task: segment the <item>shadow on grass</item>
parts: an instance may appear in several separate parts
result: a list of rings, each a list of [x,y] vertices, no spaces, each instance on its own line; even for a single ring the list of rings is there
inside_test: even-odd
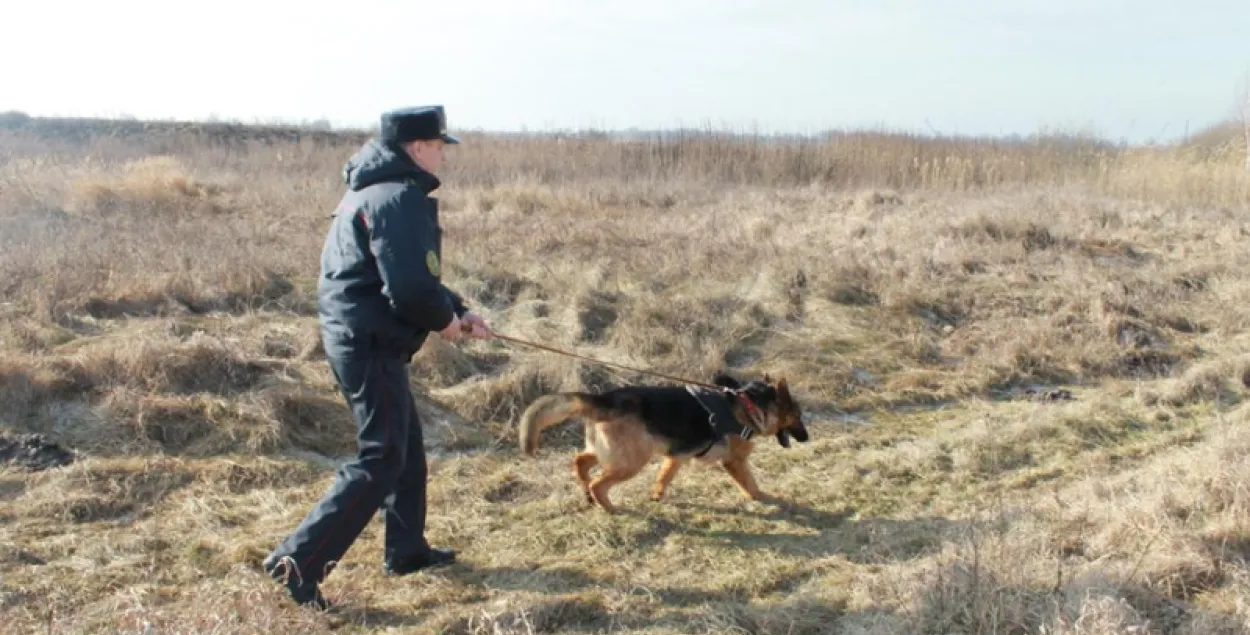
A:
[[[728,525],[745,517],[774,523],[782,522],[808,531],[801,533],[790,531],[771,533],[751,530],[695,529],[685,528],[685,532],[722,543],[726,548],[759,550],[800,558],[821,558],[839,554],[858,564],[878,564],[911,560],[938,548],[943,538],[968,527],[969,523],[938,517],[920,517],[903,520],[872,518],[855,520],[855,509],[827,510],[791,502],[776,503],[763,510],[741,507],[721,507],[674,501],[671,505],[678,508],[701,512],[704,517],[719,521],[711,524]]]
[[[1009,584],[998,575],[1011,562],[985,563],[965,560],[945,564],[910,593],[913,603],[848,610],[846,596],[836,591],[815,596],[800,593],[798,581],[763,597],[738,590],[721,592],[677,587],[643,587],[599,579],[575,568],[455,567],[444,575],[461,584],[488,588],[493,592],[518,593],[516,601],[476,602],[433,618],[387,609],[353,609],[346,613],[354,624],[396,627],[419,625],[446,633],[515,632],[591,632],[658,629],[668,632],[814,635],[831,632],[884,633],[909,632],[992,632],[1017,633],[1061,630],[1079,623],[1100,625],[1108,632],[1144,632],[1148,624],[1162,633],[1205,632],[1216,634],[1242,632],[1236,616],[1202,607],[1200,598],[1160,591],[1154,583],[1109,584],[1105,579],[1067,579],[1061,586]]]
[[[601,563],[612,573],[601,575],[578,564],[546,566],[476,566],[466,561],[437,573],[445,582],[476,593],[474,599],[429,617],[425,612],[351,607],[348,620],[371,627],[414,627],[445,633],[646,631],[801,635],[834,632],[1035,632],[1066,628],[1078,622],[1106,626],[1108,632],[1132,632],[1150,623],[1164,633],[1196,632],[1239,633],[1235,616],[1201,607],[1202,596],[1235,581],[1185,570],[1140,581],[1117,582],[1096,576],[1064,577],[1060,583],[1037,580],[1021,581],[1011,558],[988,558],[974,550],[950,561],[935,562],[929,574],[908,573],[897,581],[910,599],[901,605],[883,599],[880,606],[848,608],[848,594],[818,582],[847,561],[868,567],[908,562],[937,553],[945,543],[1005,530],[1001,519],[985,524],[930,517],[907,519],[859,518],[853,509],[823,509],[792,503],[735,506],[675,501],[661,504],[681,510],[668,517],[655,515],[642,508],[626,512],[618,524],[633,524],[625,549],[651,559],[664,559],[664,567],[698,576],[705,563],[660,552],[671,536],[702,544],[703,551],[759,552],[762,564],[786,555],[795,566],[767,567],[758,574],[766,577],[715,589],[716,584],[638,583],[629,572],[618,573],[610,561]],[[1209,547],[1231,562],[1243,559],[1250,543],[1233,536]]]
[[[700,630],[728,629],[751,633],[792,632],[820,632],[847,613],[842,598],[788,599],[808,581],[826,572],[821,566],[798,566],[790,570],[769,572],[767,585],[748,584],[719,590],[669,584],[635,585],[631,580],[602,577],[575,565],[535,566],[477,566],[463,561],[436,574],[457,586],[518,595],[518,602],[476,603],[438,618],[438,632],[548,632],[564,630],[675,628],[687,633],[693,614]],[[795,504],[783,504],[764,509],[664,503],[693,512],[678,515],[699,518],[696,523],[647,514],[640,510],[623,512],[646,523],[642,531],[631,534],[628,548],[636,553],[654,552],[673,536],[686,536],[709,543],[712,549],[769,551],[809,563],[837,554],[858,563],[900,561],[917,557],[937,546],[942,536],[960,525],[941,518],[925,518],[912,521],[854,520],[854,510],[826,510]],[[353,623],[399,627],[421,624],[432,629],[432,623],[391,610],[360,608],[350,613]],[[716,529],[723,526],[742,526],[744,521],[756,526],[788,526],[786,534]],[[621,610],[617,598],[621,593],[629,598],[629,610]]]

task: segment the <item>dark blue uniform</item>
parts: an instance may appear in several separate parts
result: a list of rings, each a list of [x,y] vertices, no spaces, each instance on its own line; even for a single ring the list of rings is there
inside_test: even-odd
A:
[[[454,561],[454,552],[431,548],[425,538],[427,468],[422,431],[408,379],[409,362],[431,332],[440,331],[467,310],[461,298],[441,282],[441,237],[437,200],[429,196],[440,184],[437,177],[418,166],[397,144],[410,140],[440,138],[451,143],[459,142],[446,134],[441,106],[390,112],[382,117],[381,135],[365,144],[346,164],[342,173],[347,186],[323,245],[318,293],[321,334],[328,361],[357,425],[357,457],[339,469],[336,482],[304,520],[266,559],[263,566],[273,577],[283,579],[296,602],[325,605],[317,586],[334,562],[339,560],[379,509],[383,509],[385,526],[385,569],[399,574]]]

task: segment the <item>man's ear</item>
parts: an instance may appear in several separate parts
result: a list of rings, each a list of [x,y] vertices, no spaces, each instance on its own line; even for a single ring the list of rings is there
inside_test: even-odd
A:
[[[412,141],[400,144],[400,147],[408,157],[415,162],[418,154],[418,148],[419,140]]]

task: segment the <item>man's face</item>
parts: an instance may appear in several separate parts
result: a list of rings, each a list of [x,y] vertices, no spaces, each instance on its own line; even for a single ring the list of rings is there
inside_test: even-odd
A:
[[[432,174],[437,172],[443,160],[445,142],[440,139],[433,140],[420,140],[412,142],[409,146],[409,152],[415,162],[421,167]]]

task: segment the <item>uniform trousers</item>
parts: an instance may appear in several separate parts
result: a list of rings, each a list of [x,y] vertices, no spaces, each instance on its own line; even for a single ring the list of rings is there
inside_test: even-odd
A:
[[[327,357],[341,392],[350,407],[356,424],[357,452],[354,459],[338,468],[335,482],[293,532],[277,548],[271,557],[293,563],[304,585],[319,583],[344,555],[379,509],[383,512],[385,559],[389,562],[423,558],[431,549],[425,538],[427,467],[422,429],[409,383],[409,356],[372,350],[365,353],[327,349]]]

